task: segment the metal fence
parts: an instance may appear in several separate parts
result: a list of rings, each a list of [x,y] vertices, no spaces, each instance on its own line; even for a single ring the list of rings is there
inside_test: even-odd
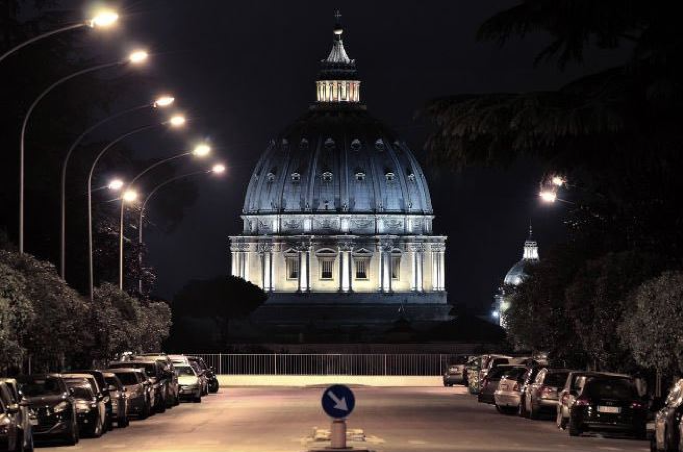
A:
[[[462,356],[453,354],[195,354],[202,357],[209,366],[213,367],[218,374],[235,375],[347,375],[370,376],[434,376],[442,374],[447,366]]]

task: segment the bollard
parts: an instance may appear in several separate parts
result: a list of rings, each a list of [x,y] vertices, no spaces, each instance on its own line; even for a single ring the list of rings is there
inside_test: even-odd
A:
[[[331,432],[331,449],[346,449],[346,423],[344,419],[336,419],[332,421]]]

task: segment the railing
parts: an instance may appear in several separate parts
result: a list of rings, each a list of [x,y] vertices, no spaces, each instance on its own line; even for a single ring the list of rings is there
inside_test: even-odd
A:
[[[347,375],[370,376],[432,376],[441,375],[449,364],[461,355],[452,354],[196,354],[204,359],[207,365],[213,367],[216,373],[231,375]]]

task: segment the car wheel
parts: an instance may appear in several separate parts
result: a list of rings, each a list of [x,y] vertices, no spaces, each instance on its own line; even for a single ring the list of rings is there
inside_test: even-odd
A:
[[[582,432],[580,428],[573,422],[570,420],[568,424],[568,429],[570,437],[571,436],[580,436]]]
[[[104,432],[104,423],[100,417],[93,430],[92,435],[93,437],[97,438],[101,437]]]
[[[145,403],[145,404],[139,415],[139,419],[142,420],[146,419],[149,415],[149,405]]]

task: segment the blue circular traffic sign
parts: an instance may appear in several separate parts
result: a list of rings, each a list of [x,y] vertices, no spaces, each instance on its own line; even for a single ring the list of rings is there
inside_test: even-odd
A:
[[[322,396],[322,407],[326,414],[335,419],[342,419],[348,417],[355,407],[355,398],[353,393],[350,388],[344,385],[334,385],[325,389]]]

